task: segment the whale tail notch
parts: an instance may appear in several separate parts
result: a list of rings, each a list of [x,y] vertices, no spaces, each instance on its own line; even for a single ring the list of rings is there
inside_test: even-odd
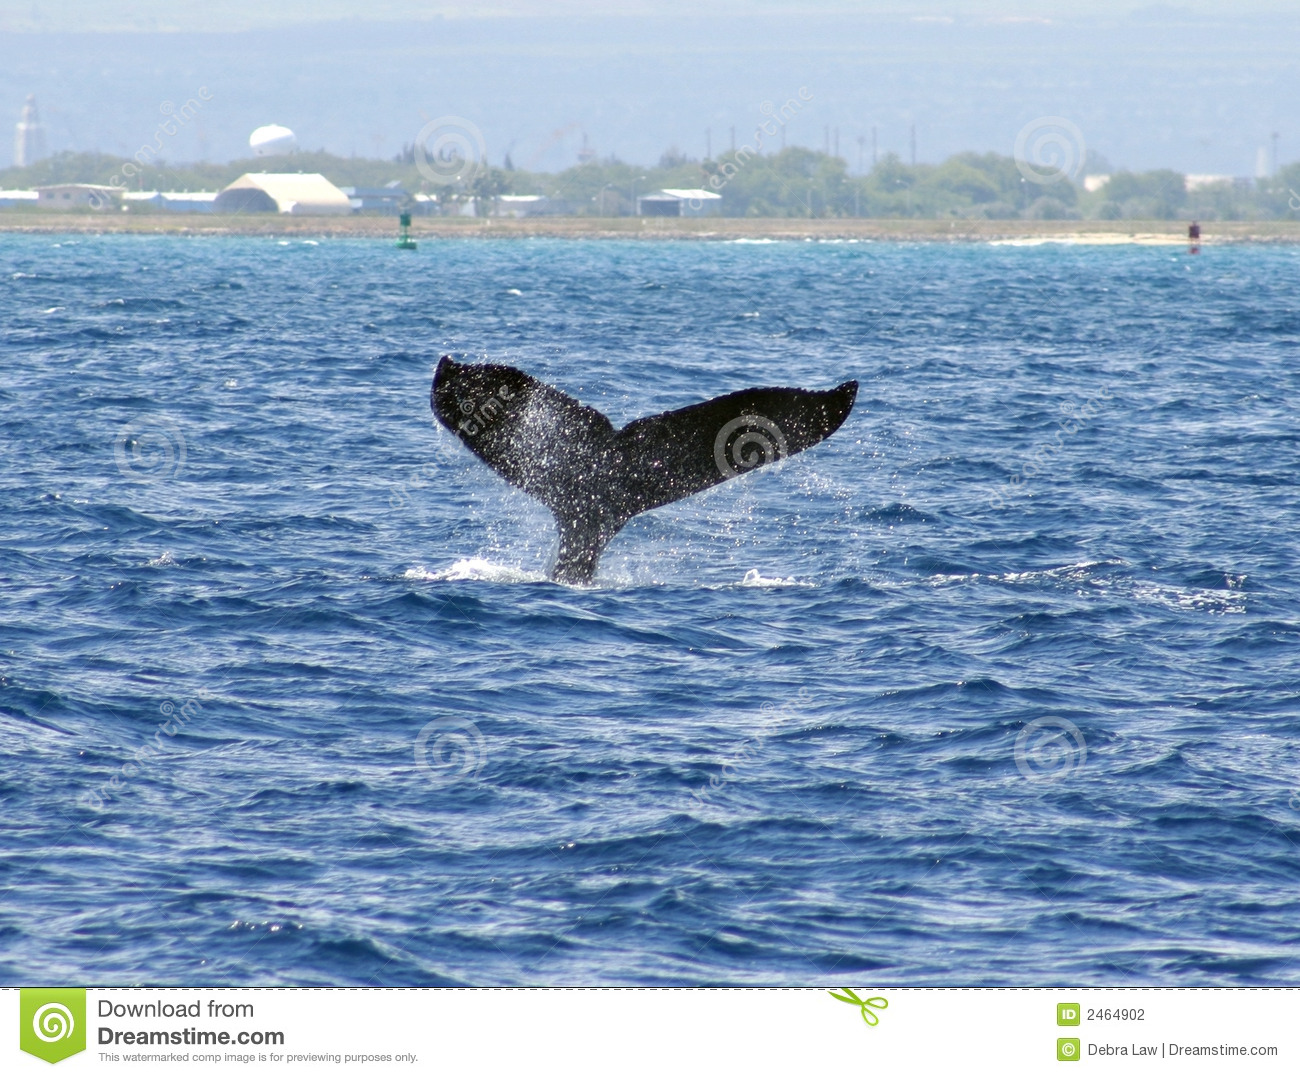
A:
[[[560,543],[552,578],[563,583],[587,583],[594,577],[602,551],[628,521],[637,514],[676,501],[817,444],[839,428],[853,407],[858,383],[852,380],[826,392],[791,388],[758,388],[743,390],[688,407],[639,419],[616,431],[604,415],[516,368],[493,364],[465,364],[444,355],[435,371],[430,404],[437,419],[498,474],[545,505],[557,519]]]

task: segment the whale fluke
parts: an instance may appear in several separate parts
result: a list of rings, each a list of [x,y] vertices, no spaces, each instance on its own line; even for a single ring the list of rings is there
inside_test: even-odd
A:
[[[817,444],[839,428],[853,407],[858,383],[852,380],[826,392],[789,388],[749,388],[674,411],[639,419],[616,431],[606,416],[516,368],[492,364],[464,364],[444,355],[435,370],[430,403],[436,418],[503,478],[545,504],[557,520],[561,545],[551,578],[564,583],[588,583],[594,576],[601,553],[622,527],[636,514],[673,502]]]

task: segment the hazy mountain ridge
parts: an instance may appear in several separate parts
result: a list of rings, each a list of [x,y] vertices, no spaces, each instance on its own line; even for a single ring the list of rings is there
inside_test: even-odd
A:
[[[913,123],[918,161],[936,162],[970,149],[1010,154],[1023,125],[1043,116],[1063,116],[1117,166],[1250,176],[1275,130],[1282,160],[1295,159],[1300,139],[1285,128],[1300,93],[1300,25],[1285,17],[1084,18],[1044,23],[955,16],[934,21],[832,14],[810,17],[439,19],[402,23],[350,21],[231,33],[7,34],[0,38],[0,96],[15,121],[26,93],[36,93],[53,150],[99,150],[128,157],[153,138],[167,102],[180,103],[205,86],[212,97],[194,122],[166,140],[159,154],[171,160],[233,160],[247,155],[247,134],[260,123],[279,122],[295,128],[304,147],[367,157],[390,157],[439,116],[460,116],[482,132],[488,160],[555,172],[574,164],[584,136],[595,153],[648,164],[672,144],[701,157],[745,141],[765,118],[762,108],[805,90],[812,98],[785,130],[786,143],[831,151],[838,130],[840,154],[855,172],[869,168],[873,127],[879,156],[891,151],[910,161]]]

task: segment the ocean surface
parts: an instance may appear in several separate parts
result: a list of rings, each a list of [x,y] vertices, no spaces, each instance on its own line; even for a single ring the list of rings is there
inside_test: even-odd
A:
[[[403,253],[386,241],[0,235],[0,587],[0,983],[435,985],[443,984],[1174,985],[1300,984],[1300,247],[1181,247],[791,242],[430,241]],[[594,587],[548,583],[555,531],[547,511],[498,478],[430,420],[428,383],[440,353],[517,365],[622,422],[748,386],[862,383],[855,411],[838,434],[807,452],[634,520],[609,548]]]

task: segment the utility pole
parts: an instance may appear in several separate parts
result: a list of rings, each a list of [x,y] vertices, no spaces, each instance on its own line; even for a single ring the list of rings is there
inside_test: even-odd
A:
[[[735,140],[735,126],[730,126],[730,146],[732,154],[734,155],[736,147]]]
[[[824,154],[828,156],[830,155],[830,129],[829,125],[825,125],[824,130]]]
[[[859,151],[858,162],[858,170],[860,174],[864,172],[864,158],[865,136],[859,135],[857,139]]]
[[[711,128],[706,128],[706,160],[712,160],[711,143]]]
[[[839,130],[837,126],[834,130],[834,156],[838,159],[840,155],[839,138]]]
[[[877,128],[874,124],[872,127],[872,166],[874,170],[878,162],[878,153]]]
[[[1271,175],[1276,176],[1278,172],[1278,145],[1279,133],[1275,131],[1271,134],[1272,149],[1271,160]]]
[[[911,165],[914,169],[916,166],[916,137],[915,124],[912,122],[910,130]]]

